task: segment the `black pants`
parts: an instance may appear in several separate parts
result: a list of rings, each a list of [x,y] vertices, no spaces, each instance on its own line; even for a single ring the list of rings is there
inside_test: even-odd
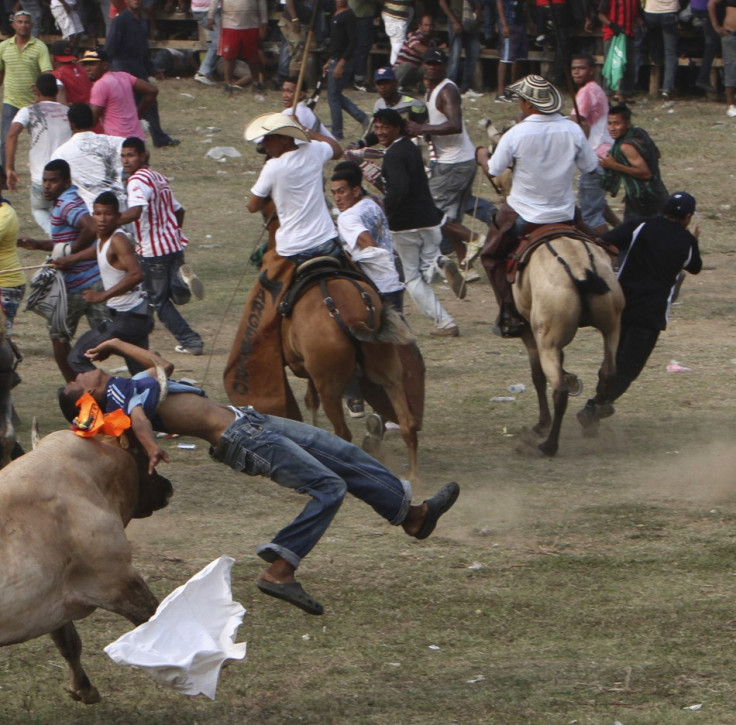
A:
[[[613,402],[623,394],[640,374],[656,344],[661,330],[659,330],[623,323],[616,360],[617,372],[609,388],[606,400],[601,400],[598,394],[593,400],[598,403]]]
[[[100,327],[86,332],[80,337],[72,348],[68,357],[68,362],[73,371],[77,374],[96,369],[84,353],[89,349],[98,345],[102,342],[113,338],[118,338],[124,341],[145,349],[149,347],[149,334],[153,328],[153,317],[149,314],[116,313],[112,316],[111,320]],[[130,374],[134,375],[146,369],[147,365],[142,365],[131,358],[124,356]]]

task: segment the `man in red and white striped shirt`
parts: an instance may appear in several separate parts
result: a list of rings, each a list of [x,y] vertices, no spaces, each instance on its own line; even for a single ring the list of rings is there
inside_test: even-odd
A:
[[[191,328],[175,306],[187,303],[193,294],[201,300],[204,293],[202,283],[184,261],[184,248],[188,242],[181,229],[185,209],[177,202],[165,177],[148,166],[149,155],[143,141],[136,137],[130,137],[123,142],[121,154],[124,171],[130,175],[127,182],[128,210],[121,215],[121,224],[134,223],[136,247],[144,274],[144,287],[159,319],[179,343],[175,348],[177,352],[198,355],[202,355],[203,343],[201,336]]]

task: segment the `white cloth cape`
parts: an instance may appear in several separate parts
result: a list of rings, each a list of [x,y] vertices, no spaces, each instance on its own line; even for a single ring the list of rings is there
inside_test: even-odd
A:
[[[230,574],[234,559],[224,556],[215,560],[164,599],[151,619],[107,646],[104,650],[117,664],[134,666],[142,669],[155,680],[188,695],[204,694],[214,700],[218,679],[222,664],[229,659],[244,659],[246,651],[246,643],[235,643],[236,634],[246,610],[238,603],[232,600]]]

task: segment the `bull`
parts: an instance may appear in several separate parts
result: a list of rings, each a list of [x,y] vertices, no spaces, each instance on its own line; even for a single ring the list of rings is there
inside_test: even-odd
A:
[[[73,622],[91,614],[98,607],[122,615],[137,626],[151,618],[159,603],[131,563],[131,548],[123,530],[131,518],[143,518],[166,505],[173,491],[169,481],[156,473],[148,475],[148,459],[134,436],[81,438],[69,430],[55,432],[42,439],[38,446],[0,471],[0,647],[21,642],[49,633],[70,669],[70,695],[85,704],[97,703],[101,697],[81,666],[81,641]]]

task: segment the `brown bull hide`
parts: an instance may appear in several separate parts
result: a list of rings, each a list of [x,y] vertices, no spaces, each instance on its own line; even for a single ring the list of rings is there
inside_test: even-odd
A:
[[[0,470],[0,646],[17,643],[49,633],[71,668],[70,695],[88,704],[100,700],[80,664],[81,644],[72,620],[86,617],[98,607],[120,614],[136,625],[150,619],[159,603],[131,564],[131,549],[123,529],[132,516],[147,515],[167,502],[171,492],[170,483],[160,475],[151,480],[140,473],[142,459],[137,442],[127,450],[114,439],[83,439],[68,431],[58,431],[41,440],[37,448]]]

